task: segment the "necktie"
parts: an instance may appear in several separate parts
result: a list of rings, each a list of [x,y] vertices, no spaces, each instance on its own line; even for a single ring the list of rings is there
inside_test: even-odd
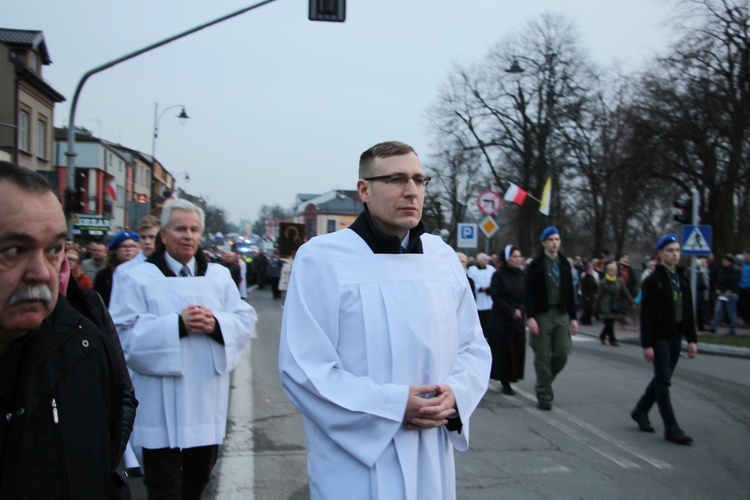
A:
[[[400,253],[402,254],[406,252],[405,248],[402,245],[400,248]]]
[[[552,276],[555,281],[555,282],[558,286],[560,282],[560,280],[559,270],[557,262],[553,261],[552,264]]]
[[[191,276],[191,272],[189,268],[185,265],[183,265],[183,266],[179,273],[181,277],[187,277]]]

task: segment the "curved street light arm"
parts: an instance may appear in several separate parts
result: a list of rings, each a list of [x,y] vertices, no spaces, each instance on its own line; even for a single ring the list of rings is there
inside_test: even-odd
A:
[[[206,28],[272,2],[276,0],[264,0],[256,4],[241,9],[211,21],[205,23],[150,45],[94,68],[85,73],[79,82],[75,90],[71,105],[69,116],[67,140],[68,144],[68,148],[66,153],[67,159],[67,175],[66,190],[74,185],[75,179],[75,113],[79,97],[83,86],[89,77],[130,59]],[[72,222],[68,229],[68,238],[72,237]]]

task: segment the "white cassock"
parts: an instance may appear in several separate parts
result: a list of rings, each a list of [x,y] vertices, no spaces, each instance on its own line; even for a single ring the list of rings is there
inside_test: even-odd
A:
[[[491,310],[493,304],[492,299],[488,292],[479,292],[479,287],[489,288],[491,284],[491,280],[496,270],[489,264],[483,269],[481,269],[476,266],[472,266],[467,270],[466,274],[474,280],[476,295],[476,308],[480,311]]]
[[[134,448],[185,448],[221,444],[225,435],[230,373],[237,365],[245,346],[251,337],[257,319],[254,309],[240,298],[237,287],[225,266],[209,263],[205,277],[166,277],[154,264],[143,262],[118,275],[110,303],[110,312],[119,334],[139,403],[131,439]],[[197,304],[210,308],[219,323],[224,341],[223,346],[205,334],[192,334],[180,339],[178,315],[186,306]]]
[[[437,236],[422,235],[424,254],[374,254],[356,232],[347,229],[312,239],[297,252],[285,304],[278,366],[286,394],[303,414],[307,440],[311,497],[315,499],[455,499],[454,447],[462,452],[468,448],[470,417],[486,391],[492,357],[480,327],[476,306],[464,271],[454,251]],[[448,431],[445,427],[426,430],[407,430],[403,423],[409,385],[447,384],[452,387],[463,426],[461,433]]]

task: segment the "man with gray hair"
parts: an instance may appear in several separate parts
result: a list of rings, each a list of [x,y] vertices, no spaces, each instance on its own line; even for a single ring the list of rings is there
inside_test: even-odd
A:
[[[156,249],[145,262],[118,276],[112,292],[110,310],[121,339],[136,391],[141,401],[130,443],[140,457],[150,498],[200,499],[218,455],[218,447],[225,435],[228,406],[230,373],[238,364],[245,346],[251,337],[257,318],[254,309],[241,299],[238,290],[227,269],[220,264],[209,264],[199,246],[204,226],[204,210],[186,200],[171,200],[164,206],[161,218],[162,227]]]
[[[0,424],[0,498],[113,498],[118,490],[124,494],[128,488],[115,472],[127,440],[129,425],[124,410],[126,386],[130,387],[120,345],[104,331],[108,317],[101,323],[79,312],[65,297],[64,262],[67,226],[60,202],[49,183],[36,173],[8,162],[0,162],[0,315]],[[130,409],[135,409],[135,400],[131,399]]]

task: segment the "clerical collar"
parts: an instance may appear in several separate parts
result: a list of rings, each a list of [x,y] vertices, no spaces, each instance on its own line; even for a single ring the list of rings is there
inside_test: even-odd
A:
[[[173,271],[176,276],[180,276],[180,272],[183,268],[183,264],[174,259],[169,253],[165,251],[164,256],[168,266]],[[196,276],[196,260],[193,256],[190,261],[186,265],[190,270],[191,276]]]
[[[422,243],[420,237],[425,231],[424,224],[420,221],[415,227],[410,230],[403,242],[398,237],[385,234],[375,226],[366,203],[364,205],[364,210],[349,227],[365,241],[373,252],[377,254],[384,253],[397,254],[401,253],[401,245],[405,244],[406,253],[419,254],[423,253]]]
[[[407,233],[405,237],[401,242],[401,248],[406,249],[408,248],[410,237],[409,233]]]

